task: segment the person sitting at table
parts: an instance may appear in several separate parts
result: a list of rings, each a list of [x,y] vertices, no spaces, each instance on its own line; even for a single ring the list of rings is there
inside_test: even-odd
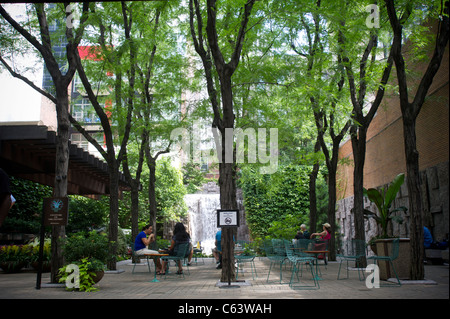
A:
[[[300,227],[301,231],[303,235],[304,239],[310,239],[310,234],[306,228],[306,225],[304,224],[303,223]]]
[[[322,250],[326,249],[327,243],[328,241],[331,237],[331,226],[329,223],[325,223],[321,226],[323,226],[323,231],[319,233],[312,233],[310,237],[311,237],[312,240],[315,236],[320,236],[320,239],[324,241],[326,241],[326,243],[322,243],[318,244],[313,248],[316,250]],[[319,259],[323,259],[325,255],[321,254],[317,256]]]
[[[328,223],[326,223],[322,225],[323,227],[323,231],[319,233],[312,233],[310,236],[312,240],[315,236],[320,236],[322,240],[329,240],[331,237],[331,225]]]
[[[158,254],[158,251],[150,249],[148,249],[148,246],[156,241],[155,236],[153,233],[153,229],[151,225],[145,225],[142,230],[136,237],[134,245],[135,254],[139,256],[147,254]],[[161,262],[157,259],[155,260],[154,261],[156,266],[157,272],[161,272]]]
[[[428,228],[424,226],[424,247],[425,249],[429,249],[430,248],[432,243],[433,243],[433,239],[431,233]]]
[[[221,269],[222,267],[222,256],[221,237],[221,229],[219,229],[215,236],[215,249],[217,253],[218,258],[217,258],[218,260],[216,269]]]
[[[186,253],[185,258],[189,258],[189,261],[192,257],[193,253],[193,249],[190,236],[186,231],[185,226],[181,223],[177,223],[174,228],[173,235],[171,242],[171,246],[169,248],[169,255],[172,256],[176,255],[179,245],[189,243],[189,248]],[[182,265],[181,261],[178,261],[178,269],[177,274],[182,274],[183,272]],[[164,275],[166,267],[167,261],[162,260],[162,267],[163,271],[161,271],[161,275]]]
[[[295,236],[294,239],[298,240],[299,239],[305,239],[305,238],[302,232],[299,230]]]

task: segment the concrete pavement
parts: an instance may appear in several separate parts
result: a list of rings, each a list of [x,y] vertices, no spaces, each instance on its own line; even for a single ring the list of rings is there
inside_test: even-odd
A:
[[[160,282],[151,282],[154,274],[149,274],[146,267],[142,264],[137,266],[133,275],[131,261],[119,262],[117,268],[125,271],[118,274],[106,274],[96,286],[100,289],[95,292],[70,292],[62,288],[46,288],[36,289],[36,273],[28,270],[13,274],[6,274],[0,271],[0,299],[135,299],[178,299],[182,300],[199,299],[212,299],[216,300],[233,299],[405,299],[449,299],[449,265],[426,265],[425,270],[427,282],[420,284],[404,284],[400,287],[367,288],[365,281],[359,281],[357,271],[350,271],[349,279],[337,280],[337,275],[339,266],[338,262],[329,262],[328,266],[320,265],[322,280],[319,281],[320,289],[314,290],[292,290],[288,284],[291,272],[289,267],[283,267],[283,284],[279,283],[279,268],[274,267],[270,274],[270,283],[266,282],[270,263],[267,258],[255,258],[257,277],[254,281],[248,264],[239,275],[239,279],[246,280],[246,284],[236,288],[219,288],[217,284],[220,277],[220,270],[215,269],[215,264],[211,258],[205,258],[203,265],[200,259],[198,264],[190,267],[190,275],[185,274],[185,279],[174,274],[170,274],[163,277],[157,277]],[[49,273],[43,273],[42,283],[49,283]],[[303,278],[308,283],[312,282],[305,274]]]

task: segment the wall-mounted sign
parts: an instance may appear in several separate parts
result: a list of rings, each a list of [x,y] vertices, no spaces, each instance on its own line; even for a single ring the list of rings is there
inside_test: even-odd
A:
[[[239,210],[217,210],[217,227],[239,227]]]
[[[68,197],[54,197],[52,198],[45,198],[43,203],[44,207],[44,226],[66,226],[68,221]]]

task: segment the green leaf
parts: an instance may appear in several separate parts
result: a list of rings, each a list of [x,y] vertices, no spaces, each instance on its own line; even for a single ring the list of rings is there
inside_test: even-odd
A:
[[[393,200],[394,200],[400,188],[404,181],[405,176],[403,172],[395,177],[388,189],[387,189],[385,197],[385,204],[387,209],[389,209]]]

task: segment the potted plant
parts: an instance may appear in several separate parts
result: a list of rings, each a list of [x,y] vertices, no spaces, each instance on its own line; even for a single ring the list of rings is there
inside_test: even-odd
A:
[[[19,272],[27,263],[30,254],[29,247],[22,245],[6,245],[4,246],[0,246],[0,267],[4,272],[9,273]]]
[[[85,276],[89,276],[91,280],[86,279],[84,283],[85,287],[88,287],[90,283],[93,285],[99,281],[103,277],[106,264],[109,256],[108,251],[108,245],[109,241],[105,235],[96,231],[91,231],[90,233],[82,232],[74,234],[66,239],[64,245],[64,255],[67,265],[60,269],[60,273],[63,277],[60,279],[66,278],[65,271],[69,264],[74,264],[80,266],[80,277],[82,270],[86,272]],[[89,290],[83,289],[85,291]]]
[[[395,177],[386,190],[382,189],[378,190],[374,188],[364,189],[365,194],[376,206],[379,214],[366,210],[364,212],[366,216],[374,218],[381,229],[381,234],[373,238],[369,242],[372,250],[375,254],[384,255],[389,255],[391,250],[390,243],[393,239],[388,234],[388,226],[391,221],[402,223],[404,219],[400,216],[394,216],[393,213],[400,211],[406,212],[407,208],[403,206],[392,209],[391,206],[399,191],[402,184],[404,183],[405,175],[402,173]],[[404,270],[401,270],[401,266],[408,265],[408,262],[403,262],[404,259],[409,260],[409,249],[402,249],[402,246],[409,246],[409,239],[400,239],[400,250],[403,251],[394,263],[398,273],[404,274],[400,277],[405,277],[409,276],[409,271],[406,266]],[[389,277],[390,269],[383,269],[383,267],[387,268],[387,264],[383,263],[379,265],[380,267],[380,279],[386,279]]]
[[[386,191],[382,188],[379,190],[374,188],[364,189],[364,193],[369,199],[372,202],[376,205],[379,214],[366,210],[363,212],[368,216],[374,218],[378,225],[381,227],[382,233],[380,238],[388,238],[387,229],[388,231],[388,225],[391,220],[401,223],[403,222],[403,218],[400,216],[392,216],[393,212],[402,211],[406,212],[407,208],[403,206],[393,209],[391,207],[392,203],[396,197],[404,181],[405,175],[402,173],[395,177]]]
[[[36,270],[38,270],[39,264],[39,255],[40,243],[39,238],[35,238],[35,239],[27,244],[29,247],[30,255],[29,260],[32,267]],[[45,272],[50,272],[51,268],[51,239],[47,237],[44,241],[43,252],[43,256],[42,271]]]

